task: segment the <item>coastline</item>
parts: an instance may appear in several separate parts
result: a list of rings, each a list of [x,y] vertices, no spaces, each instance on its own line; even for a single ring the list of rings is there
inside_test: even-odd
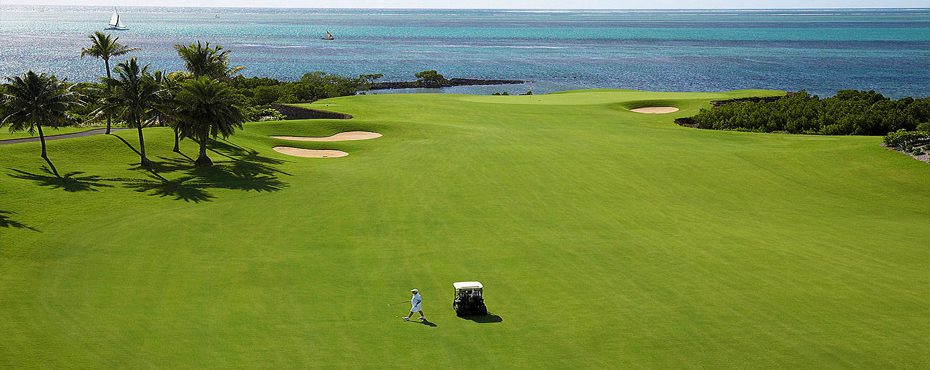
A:
[[[453,78],[442,81],[439,85],[432,84],[427,84],[416,81],[382,82],[370,83],[367,90],[407,89],[405,88],[437,88],[461,86],[482,86],[495,85],[518,84],[523,84],[528,82],[523,80],[484,79],[483,79]]]

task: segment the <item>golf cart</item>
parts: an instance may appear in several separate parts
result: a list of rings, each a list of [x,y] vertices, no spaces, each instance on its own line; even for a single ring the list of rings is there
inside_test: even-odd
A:
[[[455,282],[454,285],[455,296],[453,304],[453,307],[459,317],[471,315],[487,315],[487,309],[483,300],[483,285],[479,282]]]

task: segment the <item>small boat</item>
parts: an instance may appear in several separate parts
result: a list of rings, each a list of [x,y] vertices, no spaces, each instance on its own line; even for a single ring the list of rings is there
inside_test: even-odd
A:
[[[112,15],[109,23],[109,27],[105,28],[107,30],[127,30],[129,29],[122,24],[121,17],[115,9]]]
[[[332,34],[328,31],[327,32],[325,37],[321,37],[322,40],[334,40],[334,38]]]

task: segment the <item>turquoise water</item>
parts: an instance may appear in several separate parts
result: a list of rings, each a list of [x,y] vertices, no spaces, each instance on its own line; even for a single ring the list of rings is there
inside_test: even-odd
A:
[[[580,88],[621,88],[664,91],[715,91],[752,88],[803,90],[827,96],[845,88],[876,90],[892,97],[930,96],[930,9],[903,10],[656,11],[553,11],[302,9],[214,8],[156,8],[132,7],[120,9],[127,31],[111,31],[123,43],[143,49],[133,54],[156,69],[175,70],[183,69],[171,45],[204,40],[231,50],[231,63],[247,67],[242,74],[292,80],[307,72],[322,71],[351,75],[383,73],[386,80],[412,80],[415,72],[434,68],[447,77],[516,79],[532,81],[524,85],[451,88],[445,92],[488,93],[498,91],[541,93]],[[100,60],[79,58],[80,48],[89,46],[88,34],[103,29],[113,9],[100,7],[50,7],[0,6],[0,76],[18,75],[29,69],[58,75],[73,81],[90,81],[104,73]],[[327,30],[335,35],[336,41],[319,40]]]

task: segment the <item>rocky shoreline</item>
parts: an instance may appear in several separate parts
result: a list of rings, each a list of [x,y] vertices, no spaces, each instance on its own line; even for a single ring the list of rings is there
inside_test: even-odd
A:
[[[349,119],[353,118],[351,115],[342,113],[332,112],[306,108],[290,105],[271,103],[272,108],[284,115],[286,120],[309,119]]]
[[[761,97],[753,97],[732,99],[717,101],[711,101],[712,106],[715,107],[736,103],[751,102],[755,103],[763,101],[766,102],[771,102],[779,100],[783,98],[789,97],[795,94],[794,92],[787,92],[786,95],[781,96]]]
[[[385,82],[374,82],[367,86],[369,90],[401,89],[408,88],[438,88],[443,87],[466,86],[491,85],[520,84],[526,83],[526,81],[520,80],[477,79],[457,78],[453,78],[442,81],[440,84],[428,84],[417,81]]]

